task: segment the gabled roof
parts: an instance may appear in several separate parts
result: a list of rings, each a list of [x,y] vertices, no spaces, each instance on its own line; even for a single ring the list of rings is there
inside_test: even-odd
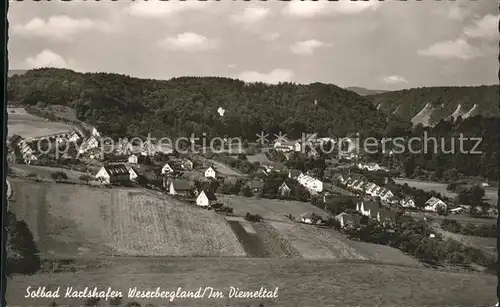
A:
[[[444,203],[443,201],[435,197],[432,197],[424,204],[432,206],[440,202]]]
[[[214,193],[210,191],[206,190],[201,191],[203,192],[209,201],[216,201],[217,199]]]
[[[285,181],[280,185],[279,189],[286,189],[286,188],[290,189],[286,183]]]
[[[187,191],[192,189],[192,185],[190,181],[185,180],[181,179],[174,179],[171,181],[171,185],[173,185],[175,191]]]
[[[129,174],[129,170],[128,169],[124,164],[110,164],[112,165],[107,165],[103,166],[108,174],[111,176],[115,176]]]

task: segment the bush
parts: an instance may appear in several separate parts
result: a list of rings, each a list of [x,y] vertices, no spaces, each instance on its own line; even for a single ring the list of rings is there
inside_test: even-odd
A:
[[[30,275],[38,271],[41,267],[41,263],[38,250],[32,234],[27,225],[24,221],[18,221],[13,213],[7,211],[7,261],[6,265],[7,277],[15,273]]]
[[[252,222],[260,222],[263,218],[263,217],[257,214],[250,214],[248,211],[245,216],[245,220]]]
[[[68,178],[67,174],[65,172],[61,171],[56,171],[58,172],[55,172],[51,174],[51,178],[57,180],[67,180]]]

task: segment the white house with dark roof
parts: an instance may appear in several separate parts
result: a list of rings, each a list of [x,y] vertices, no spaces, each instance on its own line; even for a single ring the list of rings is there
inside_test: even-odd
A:
[[[215,169],[212,167],[208,167],[205,171],[205,178],[210,179],[208,178],[216,179],[216,174],[217,176]]]
[[[428,211],[436,212],[441,208],[445,210],[447,209],[447,206],[445,202],[435,197],[431,197],[425,204],[424,210]]]
[[[95,180],[108,184],[115,182],[126,181],[133,181],[138,178],[138,174],[132,168],[128,168],[123,164],[115,164],[111,165],[106,165],[101,167],[101,168],[95,176]]]
[[[416,206],[415,201],[411,198],[407,198],[400,201],[400,205],[405,208],[415,208]]]
[[[201,207],[209,207],[213,205],[217,202],[217,199],[214,193],[209,191],[201,191],[198,195],[196,199],[196,204]]]

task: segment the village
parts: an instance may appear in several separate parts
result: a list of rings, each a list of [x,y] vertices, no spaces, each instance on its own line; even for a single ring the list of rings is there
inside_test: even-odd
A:
[[[249,162],[246,154],[227,155],[221,161],[247,165],[245,172],[231,171],[231,167],[217,161],[217,154],[210,159],[205,155],[194,152],[179,155],[173,148],[147,142],[138,146],[125,139],[119,140],[110,153],[102,154],[102,137],[95,127],[91,131],[75,125],[75,130],[34,138],[24,138],[14,134],[8,141],[8,157],[9,165],[21,164],[37,166],[85,169],[87,173],[79,178],[86,184],[110,188],[140,186],[170,195],[201,208],[229,214],[233,213],[230,202],[218,201],[218,194],[237,194],[247,197],[258,197],[308,201],[330,213],[330,217],[304,211],[299,217],[289,216],[294,221],[307,224],[324,225],[336,221],[343,228],[360,226],[361,216],[381,222],[393,222],[399,214],[427,217],[452,214],[467,214],[481,208],[457,204],[452,199],[441,199],[432,193],[425,193],[429,197],[422,203],[418,203],[411,193],[391,191],[390,187],[394,185],[390,169],[373,162],[365,162],[356,152],[345,153],[337,159],[327,159],[323,169],[297,169],[284,166],[292,157],[314,161],[325,158],[317,152],[327,143],[335,147],[335,140],[330,138],[320,138],[313,134],[307,135],[307,143],[302,140],[291,141],[281,138],[259,150],[258,155],[265,157],[265,162]],[[377,184],[367,179],[366,174],[374,174],[382,183]],[[53,178],[64,184],[65,175],[59,171]],[[52,148],[49,152],[40,153],[40,147],[44,143]],[[497,215],[496,209],[489,209],[484,215],[493,216]],[[65,147],[62,157],[56,157],[59,147]],[[230,169],[230,173],[218,171],[219,166]],[[350,205],[342,207],[337,203],[347,200]],[[247,216],[253,215],[247,211]]]

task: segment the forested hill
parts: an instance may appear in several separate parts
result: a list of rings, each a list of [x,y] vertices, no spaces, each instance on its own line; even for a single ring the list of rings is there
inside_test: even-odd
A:
[[[433,125],[437,123],[442,119],[449,119],[461,117],[466,118],[481,115],[485,117],[499,116],[498,103],[499,99],[499,89],[498,85],[491,85],[489,86],[465,87],[432,87],[418,88],[365,96],[373,101],[377,109],[389,115],[394,114],[407,121],[410,120],[415,124],[421,123],[425,126]]]
[[[357,132],[371,134],[384,131],[386,124],[385,115],[377,111],[372,101],[334,85],[317,83],[306,85],[287,83],[272,85],[260,83],[249,84],[239,80],[217,77],[184,77],[161,81],[157,80],[133,78],[125,75],[102,73],[78,73],[70,70],[47,68],[28,71],[24,74],[11,77],[8,81],[8,95],[9,101],[25,105],[47,104],[68,106],[76,110],[78,119],[95,126],[105,134],[116,137],[144,135],[150,134],[164,136],[197,134],[239,136],[249,140],[256,140],[255,134],[265,131],[271,135],[280,131],[297,138],[302,133],[316,132],[321,135],[342,136],[350,132]],[[223,117],[216,111],[222,107],[225,111]]]
[[[365,96],[383,93],[388,92],[384,90],[377,90],[369,89],[361,87],[356,87],[352,86],[354,87],[348,87],[344,89],[351,91],[352,91],[358,94],[358,95]]]

